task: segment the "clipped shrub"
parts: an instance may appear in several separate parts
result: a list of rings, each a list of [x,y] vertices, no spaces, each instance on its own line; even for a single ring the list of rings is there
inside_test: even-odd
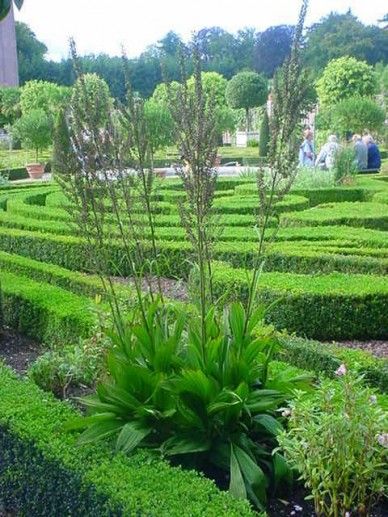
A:
[[[113,457],[110,447],[105,445],[77,447],[77,438],[63,431],[64,423],[79,414],[67,404],[61,403],[48,394],[41,391],[33,382],[19,379],[6,368],[0,364],[0,448],[2,452],[0,462],[0,491],[3,505],[22,514],[33,516],[76,515],[91,517],[98,515],[158,515],[162,517],[178,517],[185,513],[189,507],[192,515],[203,516],[227,515],[233,517],[246,517],[255,515],[246,501],[238,501],[226,493],[220,492],[211,481],[204,479],[196,473],[170,467],[166,462],[142,450],[130,455],[119,454]]]

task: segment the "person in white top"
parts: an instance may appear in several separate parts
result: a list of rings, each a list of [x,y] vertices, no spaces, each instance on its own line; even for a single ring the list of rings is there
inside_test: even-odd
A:
[[[335,163],[335,159],[339,148],[338,140],[336,135],[330,135],[327,142],[323,146],[317,157],[315,163],[315,167],[324,170],[330,170],[334,167]]]

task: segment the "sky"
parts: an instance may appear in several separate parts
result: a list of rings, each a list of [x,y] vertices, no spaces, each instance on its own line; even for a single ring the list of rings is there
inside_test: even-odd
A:
[[[48,48],[48,58],[58,60],[68,56],[68,39],[74,37],[80,55],[90,53],[105,53],[111,55],[120,55],[122,44],[129,57],[136,57],[148,46],[160,39],[170,30],[176,31],[186,42],[193,32],[205,27],[219,26],[232,33],[245,27],[253,27],[259,31],[264,30],[271,25],[292,24],[296,22],[301,0],[130,0],[25,0],[22,10],[15,15],[17,20],[27,23],[35,33],[38,39],[44,42]],[[386,0],[310,0],[307,25],[314,23],[331,11],[343,13],[351,7],[352,11],[363,23],[373,24],[388,11]]]

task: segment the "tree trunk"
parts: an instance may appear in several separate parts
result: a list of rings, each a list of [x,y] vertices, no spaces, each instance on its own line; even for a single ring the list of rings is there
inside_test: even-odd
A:
[[[15,26],[13,9],[13,5],[10,11],[6,18],[0,22],[0,86],[18,86],[19,84],[17,55],[16,38]]]
[[[249,112],[249,108],[246,108],[246,146],[248,146],[248,140],[250,129],[250,121]]]

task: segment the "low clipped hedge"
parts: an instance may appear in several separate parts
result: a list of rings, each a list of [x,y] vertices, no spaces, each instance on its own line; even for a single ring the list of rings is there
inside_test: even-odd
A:
[[[291,226],[278,229],[274,237],[268,231],[266,238],[280,242],[291,242],[302,241],[317,242],[339,247],[363,247],[368,252],[370,248],[384,249],[388,248],[386,233],[378,230],[340,226],[319,226],[315,227],[309,226],[303,227]],[[45,219],[41,220],[30,217],[19,215],[9,211],[0,211],[0,225],[4,227],[62,235],[73,235],[77,233],[75,225],[69,221],[54,221]],[[183,241],[187,239],[186,232],[180,225],[180,221],[174,216],[164,216],[162,220],[159,215],[156,227],[155,234],[157,239],[168,241]],[[249,241],[257,242],[258,236],[257,231],[253,226],[253,217],[251,226],[224,226],[220,236],[220,241]],[[112,224],[111,235],[119,233],[118,227]],[[145,229],[143,235],[146,239],[151,236]],[[223,216],[224,220],[231,216]]]
[[[388,258],[356,255],[360,252],[367,253],[367,251],[353,247],[349,256],[339,254],[340,248],[323,247],[322,243],[300,241],[295,244],[279,242],[272,245],[266,259],[266,270],[291,271],[298,273],[315,273],[337,271],[356,273],[385,274],[388,269]],[[88,271],[92,269],[83,241],[75,236],[50,234],[0,227],[0,249],[12,253],[55,264],[73,270]],[[191,268],[191,247],[189,243],[181,241],[157,241],[159,275],[186,278]],[[214,257],[218,260],[226,261],[236,267],[251,267],[256,258],[256,243],[252,242],[233,241],[217,243],[214,248]],[[117,274],[117,266],[120,265],[120,272],[123,277],[130,273],[129,265],[125,262],[122,248],[112,242],[110,250],[112,268],[108,273]],[[152,246],[146,246],[145,255],[152,259]],[[372,248],[369,253],[380,253],[376,248]],[[145,264],[139,264],[142,268]]]
[[[287,273],[263,273],[260,279],[260,299],[270,306],[266,316],[267,322],[273,324],[280,330],[285,329],[289,332],[319,340],[364,339],[384,339],[388,337],[388,313],[386,309],[388,301],[388,278],[369,275],[353,275],[350,280],[348,275],[336,273],[316,276],[298,275]],[[239,297],[247,300],[251,272],[221,264],[215,264],[213,283],[215,293],[218,297],[228,292],[230,297]]]
[[[383,393],[388,393],[388,359],[380,359],[373,357],[370,353],[362,351],[339,346],[334,344],[327,344],[296,337],[284,336],[280,338],[284,348],[278,354],[282,360],[303,369],[310,370],[329,377],[334,377],[336,371],[340,364],[345,363],[347,368],[364,376],[365,381],[370,385],[378,389]]]
[[[18,276],[27,277],[41,283],[50,284],[78,295],[92,297],[98,294],[100,295],[104,293],[100,280],[97,276],[85,274],[77,271],[73,271],[53,264],[39,261],[19,255],[0,251],[0,272],[9,272]],[[117,291],[121,291],[121,286],[117,285]],[[128,296],[128,289],[124,291]]]
[[[257,210],[259,206],[259,201],[258,196],[226,196],[228,197],[215,199],[213,205],[215,213],[228,214],[254,214]],[[285,199],[277,203],[274,210],[278,213],[282,213],[290,211],[301,210],[308,208],[309,204],[307,199],[301,196],[287,195]]]
[[[171,467],[165,462],[144,451],[138,451],[129,456],[113,455],[108,445],[77,447],[75,435],[62,431],[63,424],[77,414],[67,404],[57,401],[50,395],[42,391],[30,381],[19,379],[6,368],[0,364],[0,498],[5,506],[30,517],[73,516],[93,517],[104,516],[144,515],[166,517],[179,517],[183,515],[216,517],[223,515],[234,517],[246,517],[254,515],[247,502],[234,499],[229,493],[219,491],[212,482],[193,472]]]
[[[374,195],[373,198],[373,202],[380,203],[388,204],[388,191],[382,191],[384,192],[379,192]]]
[[[57,287],[44,283],[35,281],[28,277],[4,271],[2,267],[0,273],[1,295],[1,319],[4,324],[40,341],[51,344],[64,344],[78,341],[80,337],[86,337],[90,335],[96,322],[92,309],[92,303],[88,298],[79,296]]]
[[[294,212],[283,215],[282,220],[283,224],[304,226],[309,225],[346,225],[384,230],[388,230],[388,213],[384,204],[375,202],[355,202],[351,203],[346,202],[342,203],[330,203],[317,206],[302,212]]]
[[[27,171],[25,167],[21,167],[19,168],[5,169],[1,169],[0,171],[0,175],[4,176],[5,177],[10,181],[25,179],[29,178],[28,172]]]

